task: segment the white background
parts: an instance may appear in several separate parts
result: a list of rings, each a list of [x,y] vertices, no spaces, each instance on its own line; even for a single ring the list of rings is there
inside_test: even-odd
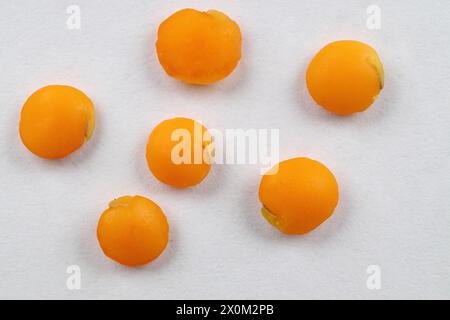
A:
[[[318,298],[450,298],[450,22],[450,1],[255,1],[118,1],[49,1],[2,0],[0,6],[0,298],[152,298],[285,298],[289,299]],[[203,184],[188,190],[175,190],[156,181],[147,169],[144,154],[148,134],[160,120],[181,115],[200,120],[210,129],[280,128],[280,158],[307,156],[323,162],[335,173],[340,185],[341,198],[337,211],[324,225],[305,236],[285,236],[263,221],[258,204],[259,167],[248,165],[216,165]],[[158,63],[154,47],[158,24],[173,12],[186,7],[222,10],[240,24],[244,39],[242,63],[230,77],[217,85],[201,88],[185,85],[167,77]],[[315,106],[305,89],[304,72],[312,56],[329,41],[354,38],[368,43],[377,49],[385,67],[385,88],[373,107],[363,114],[343,118],[334,116]],[[95,103],[98,121],[93,140],[66,160],[50,161],[39,159],[26,150],[17,136],[20,108],[31,93],[46,84],[70,84],[86,92]],[[123,268],[105,257],[97,244],[96,233],[97,220],[111,199],[126,194],[147,196],[163,207],[171,226],[169,247],[155,263],[137,269]],[[76,264],[81,268],[82,290],[71,291],[66,288],[66,267]],[[66,8],[73,3],[81,6],[81,30],[68,31]],[[367,267],[375,264],[381,267],[382,290],[367,290]],[[368,30],[366,8],[373,3],[381,7],[381,30]]]

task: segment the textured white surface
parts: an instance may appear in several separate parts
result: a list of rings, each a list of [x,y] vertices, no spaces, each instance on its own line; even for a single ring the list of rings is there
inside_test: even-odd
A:
[[[375,1],[381,9],[382,30],[368,30],[366,9],[373,1],[256,1],[132,1],[46,1],[2,0],[0,6],[0,298],[359,298],[450,298],[450,139],[450,1]],[[164,118],[185,116],[201,120],[209,128],[281,128],[281,157],[308,156],[324,162],[336,175],[340,184],[341,200],[335,215],[317,230],[305,236],[287,237],[270,227],[260,216],[258,199],[259,169],[254,166],[216,166],[202,185],[190,190],[174,190],[157,182],[147,170],[144,155],[145,143],[151,128]],[[244,38],[242,62],[231,77],[217,85],[205,88],[186,86],[166,76],[156,58],[154,46],[158,24],[172,12],[185,7],[222,10],[240,24]],[[376,104],[364,114],[343,118],[333,116],[314,106],[305,88],[304,73],[309,60],[325,43],[344,38],[361,40],[374,46],[381,56],[386,72],[386,86]],[[93,140],[74,155],[62,161],[45,161],[34,156],[23,147],[17,133],[20,108],[28,95],[40,87],[52,83],[70,84],[86,92],[97,106],[98,125]],[[105,258],[97,243],[95,232],[98,218],[111,199],[126,194],[140,194],[150,197],[166,211],[171,227],[171,241],[163,256],[155,263],[139,269],[126,269]],[[71,31],[66,28],[66,9],[71,3],[81,6],[82,30]],[[82,290],[70,291],[66,288],[66,268],[73,263],[81,267]],[[374,263],[382,268],[382,290],[366,289],[366,268]]]

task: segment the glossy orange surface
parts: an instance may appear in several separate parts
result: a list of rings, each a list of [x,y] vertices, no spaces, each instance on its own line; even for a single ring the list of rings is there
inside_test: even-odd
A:
[[[370,107],[378,96],[384,85],[384,70],[380,59],[376,51],[368,45],[357,41],[345,40],[331,43],[321,49],[311,62],[307,70],[306,79],[308,89],[312,97],[316,103],[326,109],[339,115],[348,115],[357,112],[361,112]]]
[[[192,9],[184,9],[173,14],[160,25],[156,44],[157,54],[160,62],[166,73],[175,78],[188,83],[204,85],[214,83],[227,77],[236,67],[241,57],[241,33],[238,25],[224,14],[215,10],[203,12]]]
[[[163,252],[167,245],[169,237],[169,226],[166,218],[163,212],[159,206],[147,198],[140,196],[124,196],[111,202],[108,209],[104,212],[98,222],[97,233],[98,240],[101,247],[106,256],[119,263],[131,267],[144,265],[156,259]]]
[[[183,188],[193,186],[198,184],[205,179],[211,168],[211,164],[213,160],[213,146],[211,136],[205,127],[199,123],[191,119],[183,118],[173,118],[162,122],[154,128],[149,137],[146,150],[146,157],[149,169],[158,180],[166,184],[179,188]]]
[[[90,139],[93,133],[95,125],[95,114],[94,107],[91,101],[84,93],[77,89],[69,86],[55,85],[51,85],[40,89],[31,95],[22,108],[19,129],[20,136],[25,146],[34,154],[41,157],[51,159],[65,157],[82,146],[84,142]]]
[[[333,174],[323,165],[317,161],[306,158],[295,158],[279,163],[278,170],[273,170],[272,174],[268,174],[264,175],[261,181],[259,191],[259,197],[263,207],[262,212],[264,217],[274,226],[284,233],[289,234],[304,234],[316,228],[332,215],[338,203],[339,195],[337,182]]]

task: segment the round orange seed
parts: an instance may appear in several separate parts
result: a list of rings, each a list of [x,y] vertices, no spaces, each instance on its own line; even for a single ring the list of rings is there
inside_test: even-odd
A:
[[[128,266],[139,266],[144,265],[156,259],[165,250],[169,237],[169,226],[166,218],[160,207],[152,201],[142,196],[123,196],[111,202],[108,209],[103,213],[98,222],[97,233],[98,240],[101,247],[106,256],[119,263]]]
[[[280,163],[263,176],[260,184],[259,193],[260,200],[263,205],[262,212],[267,221],[284,233],[289,234],[304,234],[316,228],[332,215],[338,203],[339,194],[337,181],[332,173],[322,164],[314,160],[306,158],[294,158]]]
[[[239,26],[232,20],[221,12],[214,10],[203,12],[192,9],[183,9],[173,14],[160,25],[156,44],[157,54],[160,62],[166,73],[175,78],[188,83],[204,85],[214,83],[227,77],[236,67],[241,57],[241,34]]]
[[[194,120],[186,118],[173,118],[162,122],[155,127],[149,136],[146,151],[146,157],[149,169],[158,180],[166,184],[179,188],[184,188],[196,185],[205,179],[211,168],[211,164],[213,160],[213,147],[212,138],[206,128],[201,124]]]
[[[25,146],[34,154],[41,157],[51,159],[65,157],[79,148],[93,135],[95,124],[95,112],[94,107],[91,101],[84,93],[77,89],[69,86],[61,85],[52,85],[41,88],[30,96],[22,108],[19,129],[20,136]]]
[[[357,112],[361,112],[370,107],[378,96],[384,85],[384,70],[380,59],[377,53],[373,48],[366,44],[358,41],[348,40],[332,42],[320,50],[311,62],[307,70],[306,79],[308,89],[312,97],[319,105],[328,110],[339,115],[348,115]]]

